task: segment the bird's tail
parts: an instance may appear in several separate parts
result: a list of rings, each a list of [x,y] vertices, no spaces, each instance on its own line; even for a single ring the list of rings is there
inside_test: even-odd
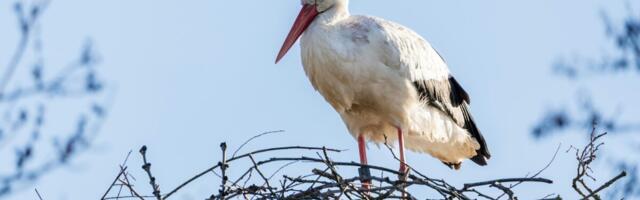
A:
[[[483,155],[478,154],[478,155],[475,156],[469,159],[471,160],[475,163],[481,166],[483,166],[487,165],[487,160],[488,158]]]
[[[483,136],[480,132],[468,110],[468,105],[464,104],[461,106],[465,120],[464,128],[475,138],[480,145],[480,149],[476,150],[476,155],[469,159],[481,166],[487,165],[487,161],[491,156],[487,147],[487,145]]]

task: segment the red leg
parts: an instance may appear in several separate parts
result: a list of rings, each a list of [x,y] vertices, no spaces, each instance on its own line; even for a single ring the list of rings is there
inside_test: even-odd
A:
[[[359,135],[358,138],[359,152],[360,160],[361,164],[365,165],[369,162],[367,162],[366,147],[366,145],[365,140],[363,136],[364,135]]]
[[[400,175],[399,178],[400,180],[405,181],[408,173],[404,154],[404,139],[401,128],[397,128],[398,137],[399,149],[400,163],[400,167],[399,171],[405,174]],[[406,194],[406,186],[404,183],[402,187],[403,188],[402,193],[402,199],[404,199],[407,197]]]
[[[360,161],[361,165],[366,165],[368,164],[366,152],[366,145],[364,137],[361,133],[358,137],[358,141],[359,151]],[[365,189],[369,189],[370,185],[370,181],[368,180],[364,181],[363,180],[362,184]],[[363,168],[365,167],[361,168],[361,176],[363,176],[363,173],[367,173],[368,172],[368,168]],[[367,177],[362,177],[365,178],[369,178]]]
[[[400,170],[398,171],[405,173],[407,172],[406,163],[405,165],[404,147],[404,140],[401,128],[397,128],[398,137],[399,147],[400,165]]]

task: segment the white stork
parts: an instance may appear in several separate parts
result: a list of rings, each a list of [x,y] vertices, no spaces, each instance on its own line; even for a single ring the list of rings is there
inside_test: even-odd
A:
[[[312,85],[339,114],[350,132],[357,139],[359,146],[360,160],[363,165],[367,164],[365,140],[379,143],[398,140],[399,145],[400,171],[405,173],[404,147],[416,152],[427,153],[438,159],[451,168],[459,169],[463,160],[470,159],[479,165],[486,165],[490,155],[488,148],[469,111],[469,96],[449,71],[445,61],[429,43],[415,32],[399,24],[375,17],[350,15],[348,8],[349,0],[302,0],[302,8],[276,59],[276,63],[283,57],[300,36],[301,38],[301,53],[304,69]]]

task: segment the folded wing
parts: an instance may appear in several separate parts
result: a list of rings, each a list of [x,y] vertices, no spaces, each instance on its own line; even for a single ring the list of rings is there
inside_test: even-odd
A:
[[[461,127],[467,130],[470,135],[480,144],[480,148],[476,150],[476,155],[470,159],[480,165],[486,165],[486,160],[490,158],[490,154],[485,141],[481,133],[477,127],[469,111],[470,99],[467,93],[450,73],[444,60],[436,50],[424,39],[413,31],[398,24],[391,22],[367,16],[368,20],[373,20],[382,31],[385,38],[384,46],[382,47],[384,60],[385,65],[398,70],[398,72],[412,82],[421,99],[426,102],[426,106],[431,106],[436,108],[447,114],[453,121]]]

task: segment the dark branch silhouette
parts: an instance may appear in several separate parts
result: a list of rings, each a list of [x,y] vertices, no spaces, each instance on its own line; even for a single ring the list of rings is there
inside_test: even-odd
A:
[[[600,147],[604,145],[604,143],[598,141],[604,136],[608,134],[606,132],[601,134],[596,134],[596,128],[594,127],[590,134],[590,138],[589,142],[585,147],[580,150],[573,147],[568,150],[575,150],[576,159],[578,163],[576,176],[572,179],[572,188],[584,199],[601,199],[598,193],[604,189],[610,186],[615,182],[626,175],[625,171],[620,172],[620,174],[605,183],[594,190],[588,183],[587,185],[587,179],[594,181],[596,181],[592,174],[593,172],[591,165],[597,157],[597,152],[599,151]]]
[[[193,176],[165,194],[160,194],[159,186],[151,172],[147,167],[151,165],[146,159],[147,149],[144,145],[140,151],[143,161],[143,169],[148,175],[152,190],[152,195],[141,195],[130,181],[126,180],[129,174],[126,162],[122,164],[116,178],[109,187],[102,199],[132,198],[143,199],[169,199],[181,190],[207,174],[214,175],[220,179],[221,183],[219,189],[207,199],[343,199],[414,199],[427,197],[435,199],[502,199],[504,193],[508,199],[517,199],[516,193],[513,188],[522,183],[533,183],[552,184],[551,180],[538,177],[550,164],[534,175],[516,178],[504,178],[463,184],[461,187],[457,187],[444,180],[430,177],[409,166],[409,173],[405,175],[394,169],[373,165],[364,165],[354,162],[344,162],[331,160],[331,155],[341,153],[342,150],[320,147],[291,146],[262,149],[226,158],[227,146],[225,142],[221,144],[222,159],[215,165]],[[361,177],[357,175],[351,176],[346,172],[356,170],[361,167],[367,167],[380,176]],[[292,166],[298,169],[307,169],[309,174],[289,174],[284,169]],[[364,179],[371,180],[374,187],[367,189],[360,186]],[[244,172],[235,177],[230,177],[227,171],[232,169],[231,164],[235,172]],[[119,191],[115,193],[114,187],[124,188],[130,191],[123,193]],[[291,154],[303,154],[300,156],[281,156]],[[279,166],[274,170],[273,166]]]
[[[140,151],[143,161],[142,168],[147,173],[152,189],[152,195],[141,195],[128,179],[129,173],[126,161],[122,164],[116,178],[109,187],[102,199],[124,199],[128,198],[147,199],[169,199],[180,191],[205,175],[214,175],[220,179],[221,183],[218,190],[207,199],[426,199],[485,199],[494,200],[503,198],[514,200],[519,198],[513,188],[523,183],[534,184],[553,184],[553,180],[537,177],[554,162],[559,146],[550,161],[534,175],[516,178],[499,178],[491,180],[467,183],[458,188],[444,180],[430,177],[409,166],[409,174],[404,174],[394,169],[373,165],[364,165],[354,162],[344,162],[331,160],[331,155],[341,153],[342,150],[320,147],[291,146],[262,149],[226,158],[227,143],[221,143],[222,158],[218,163],[188,179],[167,193],[161,194],[157,181],[149,169],[150,164],[146,158],[147,147],[143,146]],[[590,164],[596,159],[596,153],[603,144],[599,141],[605,134],[596,135],[594,127],[591,140],[581,149],[575,149],[578,163],[578,173],[575,177],[573,188],[585,199],[599,199],[601,193],[625,176],[625,171],[594,189],[585,182],[585,177],[592,177]],[[353,171],[361,167],[365,167],[379,173],[371,173],[370,177],[351,176],[347,171]],[[307,169],[308,174],[293,174],[282,171],[291,165],[298,169]],[[232,169],[230,165],[234,166],[233,171],[242,173],[235,177],[230,177],[228,171]],[[372,181],[371,188],[365,189],[361,183],[366,180]],[[552,193],[541,199],[561,199],[561,197]],[[112,192],[115,187],[128,189],[128,192]],[[294,157],[284,156],[291,153],[303,155]],[[281,166],[273,170],[265,171],[275,166]],[[279,175],[280,179],[273,179]],[[562,188],[569,188],[568,184]]]

